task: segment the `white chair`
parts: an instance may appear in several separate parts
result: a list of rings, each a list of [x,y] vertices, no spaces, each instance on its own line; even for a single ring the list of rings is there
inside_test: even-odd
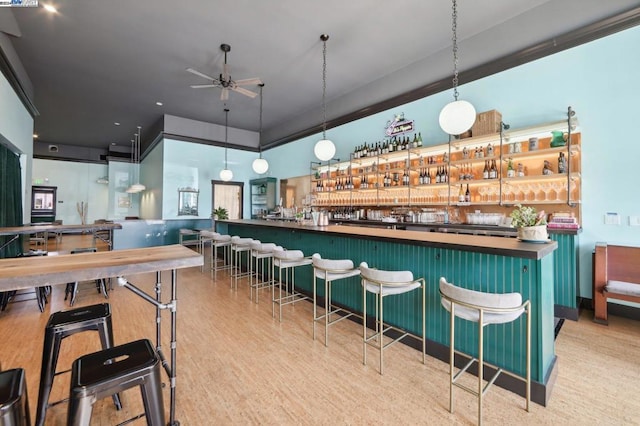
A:
[[[271,288],[273,284],[273,275],[269,276],[272,272],[272,269],[270,263],[275,249],[282,249],[282,247],[272,243],[263,243],[258,240],[253,240],[250,244],[251,253],[250,264],[250,300],[253,300],[253,294],[254,288],[256,294],[255,303],[258,303],[259,294],[259,290],[266,288]],[[267,262],[267,266],[265,269],[265,260]]]
[[[217,272],[221,270],[226,270],[231,268],[231,235],[218,234],[213,237],[211,256],[211,265],[214,277],[214,281],[217,281]],[[218,259],[218,253],[219,249],[222,249],[222,259]]]
[[[425,331],[425,310],[426,284],[423,278],[414,279],[412,271],[388,271],[369,268],[366,262],[360,263],[361,281],[363,288],[363,336],[363,364],[366,364],[367,345],[371,345],[379,350],[380,375],[383,375],[383,354],[385,349],[411,334],[407,331],[385,323],[384,316],[383,302],[385,297],[403,294],[417,289],[421,289],[421,315],[420,319],[421,327],[422,356],[422,362],[425,363],[426,346]],[[366,323],[367,313],[367,293],[375,294],[375,332],[369,336]],[[398,333],[398,337],[393,337],[390,342],[384,343],[385,333],[391,330]]]
[[[205,250],[207,244],[212,244],[215,236],[220,234],[216,232],[209,230],[200,230],[199,233],[199,253],[204,256]],[[203,272],[206,261],[205,257],[205,261],[201,267],[201,272]]]
[[[251,250],[250,244],[255,240],[248,238],[242,238],[238,236],[232,236],[230,241],[231,243],[230,250],[231,248],[231,267],[230,272],[231,288],[237,289],[238,280],[250,276]],[[242,272],[242,257],[243,253],[246,254],[246,270]]]
[[[322,259],[320,254],[316,253],[312,255],[312,263],[314,268],[313,285],[313,338],[315,341],[316,335],[316,322],[324,320],[325,330],[325,346],[328,346],[329,326],[334,324],[356,314],[345,309],[332,305],[331,298],[331,288],[333,281],[343,279],[360,275],[360,270],[354,267],[353,261],[347,259],[343,260]],[[318,315],[317,310],[317,278],[323,279],[325,283],[324,302],[325,311],[323,315]],[[341,314],[340,318],[334,319],[330,318],[334,314]]]
[[[530,301],[522,302],[522,296],[518,293],[506,293],[502,294],[486,293],[462,288],[447,282],[445,278],[441,276],[440,283],[441,304],[450,314],[450,398],[449,411],[453,414],[453,389],[454,385],[478,397],[478,424],[482,425],[482,404],[484,395],[502,372],[525,381],[526,410],[529,411],[530,399],[530,356],[531,324]],[[520,317],[524,312],[527,316],[526,323],[526,374],[524,378],[514,373],[498,368],[495,374],[490,378],[485,387],[483,379],[484,358],[483,339],[484,327],[491,324],[502,324],[514,321]],[[455,338],[455,317],[478,323],[478,358],[473,358],[460,370],[454,376]],[[478,362],[478,386],[475,390],[456,381],[474,362]]]
[[[181,228],[183,229],[179,229],[179,244],[190,247],[191,246],[196,246],[199,248],[200,245],[199,240],[199,232],[191,229]]]
[[[277,299],[275,293],[275,281],[272,289],[272,316],[275,317],[275,305],[279,305],[279,320],[281,323],[282,317],[282,306],[295,303],[302,300],[310,299],[311,298],[295,290],[295,268],[300,266],[311,265],[312,263],[311,257],[305,257],[303,252],[299,250],[293,250],[277,249],[273,251],[272,270],[272,276],[274,280],[276,276],[274,268],[278,267],[278,283],[279,293]],[[285,294],[283,297],[283,271],[285,280]],[[289,271],[291,271],[291,288],[289,288]]]

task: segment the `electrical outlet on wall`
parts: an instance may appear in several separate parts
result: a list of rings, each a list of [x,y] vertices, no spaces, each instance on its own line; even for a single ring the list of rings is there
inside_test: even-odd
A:
[[[609,225],[619,225],[621,224],[620,220],[620,216],[618,213],[612,212],[607,212],[604,217],[604,224]]]

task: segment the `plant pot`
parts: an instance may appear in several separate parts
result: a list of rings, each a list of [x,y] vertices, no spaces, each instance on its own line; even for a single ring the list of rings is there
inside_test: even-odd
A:
[[[549,237],[548,236],[547,229],[546,225],[540,225],[536,226],[521,227],[517,229],[518,233],[517,234],[518,238],[523,241],[538,242],[548,241]]]

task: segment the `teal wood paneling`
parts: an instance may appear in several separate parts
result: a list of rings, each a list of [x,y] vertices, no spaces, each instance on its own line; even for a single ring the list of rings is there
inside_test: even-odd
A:
[[[573,309],[577,309],[577,293],[578,289],[577,278],[577,241],[578,235],[560,234],[550,234],[551,239],[558,243],[558,248],[554,253],[554,290],[555,304]]]
[[[390,270],[411,270],[416,278],[423,277],[426,281],[426,327],[428,339],[449,346],[449,314],[441,305],[438,284],[443,275],[448,281],[474,290],[497,293],[518,292],[532,304],[532,379],[542,383],[554,358],[553,303],[554,258],[550,256],[537,260],[438,248],[353,237],[337,236],[318,232],[236,224],[228,224],[230,234],[276,243],[288,249],[300,249],[308,256],[318,251],[323,258],[351,259],[357,267],[364,260],[371,267]],[[510,324],[485,326],[485,361],[522,375],[526,373],[525,356],[525,316]],[[421,331],[421,299],[419,290],[406,294],[385,299],[385,321],[419,335]],[[362,288],[358,277],[335,282],[332,291],[332,300],[362,313]],[[475,356],[478,352],[477,324],[456,318],[456,349]],[[296,287],[312,291],[312,267],[296,270]],[[375,312],[374,298],[370,295],[367,299],[367,312]],[[318,294],[324,296],[324,282],[318,279]]]

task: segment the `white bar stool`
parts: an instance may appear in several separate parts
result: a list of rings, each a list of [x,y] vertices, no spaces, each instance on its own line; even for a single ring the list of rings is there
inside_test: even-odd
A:
[[[300,266],[311,265],[312,261],[311,257],[305,257],[302,251],[298,250],[293,250],[277,249],[273,251],[272,270],[272,276],[275,281],[275,268],[278,267],[278,283],[279,293],[277,299],[275,293],[275,283],[272,287],[272,317],[275,317],[275,305],[279,305],[279,320],[281,323],[282,317],[282,306],[295,303],[302,300],[310,299],[311,298],[295,290],[295,268]],[[283,285],[282,280],[284,270],[285,280],[285,295],[282,294]],[[289,271],[291,271],[291,288],[289,288]]]
[[[269,276],[272,272],[272,268],[269,264],[273,257],[273,252],[276,248],[281,249],[283,248],[273,243],[263,243],[258,240],[255,240],[250,243],[251,252],[250,267],[250,300],[253,300],[253,290],[255,289],[256,296],[255,303],[258,303],[258,298],[259,290],[266,288],[271,288],[273,285],[273,275]],[[267,262],[267,268],[265,268],[265,259]]]
[[[200,230],[199,233],[199,253],[204,256],[206,244],[212,244],[215,236],[220,234],[216,232],[209,230]],[[206,257],[201,268],[201,272],[204,272],[204,268],[206,261]],[[212,249],[213,251],[213,246]]]
[[[237,289],[237,285],[238,279],[250,276],[251,252],[250,244],[255,240],[248,238],[242,238],[238,236],[232,236],[231,239],[231,272],[230,276],[231,284],[231,288]],[[246,272],[242,272],[242,254],[246,253],[247,267]]]
[[[345,309],[332,305],[331,300],[331,286],[333,281],[360,275],[360,270],[356,268],[351,260],[338,260],[322,259],[320,254],[316,253],[312,255],[312,263],[314,268],[313,285],[313,318],[313,338],[315,341],[316,335],[316,322],[324,319],[325,327],[325,346],[328,346],[328,332],[330,326],[351,316],[356,314]],[[325,312],[322,316],[317,314],[317,278],[323,279],[325,283]],[[331,320],[331,315],[341,313],[345,314],[336,319]]]
[[[531,326],[530,301],[522,302],[522,296],[518,293],[509,293],[499,294],[479,292],[459,287],[447,282],[445,278],[441,276],[439,285],[442,305],[450,314],[450,398],[449,411],[453,414],[453,389],[454,385],[478,397],[478,424],[482,425],[482,404],[484,395],[502,372],[514,377],[525,381],[526,391],[526,410],[529,411],[530,399],[530,354]],[[524,378],[514,373],[499,368],[484,387],[483,380],[484,356],[483,345],[483,333],[484,327],[490,324],[502,324],[514,321],[520,317],[525,312],[527,316],[526,325],[526,374]],[[454,329],[455,317],[478,323],[478,358],[473,358],[459,371],[454,376],[455,336]],[[457,382],[458,378],[476,361],[478,362],[478,388],[475,390]]]
[[[213,237],[211,256],[211,262],[214,279],[217,282],[217,272],[220,270],[226,270],[231,268],[231,236],[229,235],[218,234]],[[222,259],[218,259],[217,255],[220,248],[222,249]]]
[[[363,364],[366,365],[366,354],[367,346],[370,345],[378,349],[380,358],[379,363],[381,376],[383,372],[383,354],[385,349],[411,334],[407,331],[385,323],[384,318],[383,301],[385,297],[407,293],[416,289],[421,289],[421,322],[422,362],[425,363],[426,346],[425,329],[425,302],[426,284],[423,278],[414,279],[412,271],[388,271],[369,268],[366,262],[360,263],[361,281],[363,288]],[[367,316],[367,305],[366,301],[367,293],[375,294],[375,334],[368,335],[366,320]],[[392,330],[401,334],[384,344],[385,332]]]

